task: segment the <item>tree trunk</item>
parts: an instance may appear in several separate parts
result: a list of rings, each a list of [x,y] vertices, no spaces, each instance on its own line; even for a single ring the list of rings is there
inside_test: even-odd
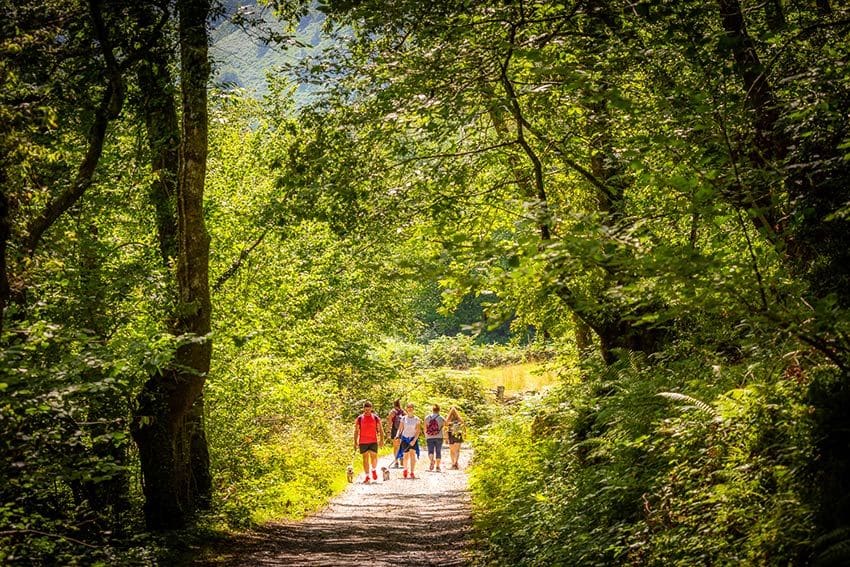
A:
[[[183,338],[170,367],[147,381],[139,397],[132,433],[139,447],[144,483],[146,523],[150,529],[170,529],[185,526],[195,504],[190,486],[193,445],[206,444],[203,437],[193,438],[187,434],[187,422],[192,421],[192,409],[198,402],[210,366],[211,344],[209,339],[211,310],[208,276],[209,241],[204,222],[203,199],[207,152],[207,83],[209,76],[207,21],[209,10],[209,0],[183,0],[178,2],[180,35],[182,116],[177,198],[178,238],[177,274],[178,300],[175,329]],[[202,455],[197,460],[204,461],[206,457]]]
[[[574,333],[579,362],[587,359],[589,353],[593,346],[593,339],[592,330],[589,325],[573,312],[572,317],[574,328]]]
[[[212,502],[212,477],[210,469],[210,460],[207,439],[205,433],[205,402],[203,392],[197,400],[190,413],[186,423],[191,457],[190,461],[191,481],[189,485],[189,492],[191,500],[201,509],[209,509]]]
[[[165,55],[158,49],[152,52],[150,60],[142,62],[138,71],[138,79],[142,97],[142,104],[147,132],[152,172],[154,179],[149,189],[150,199],[155,209],[158,238],[163,265],[169,268],[176,259],[178,251],[176,201],[180,136],[177,113],[171,88],[172,83]]]
[[[8,243],[11,236],[11,229],[9,205],[9,201],[6,189],[6,181],[5,169],[2,163],[0,163],[0,337],[2,337],[5,321],[5,311],[10,299],[11,294],[8,276],[8,265],[7,261]]]
[[[774,32],[779,31],[785,27],[786,23],[784,8],[781,0],[766,0],[764,5],[766,18],[769,28]]]

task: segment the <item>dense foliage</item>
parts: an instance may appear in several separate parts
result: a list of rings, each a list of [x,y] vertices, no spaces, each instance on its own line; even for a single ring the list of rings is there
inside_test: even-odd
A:
[[[0,24],[0,342],[0,562],[23,564],[156,563],[156,533],[207,521],[238,526],[310,512],[342,486],[352,420],[367,397],[384,415],[395,398],[461,407],[478,435],[473,487],[482,564],[539,565],[845,564],[849,559],[850,495],[850,328],[850,153],[850,13],[842,3],[728,0],[524,2],[381,0],[243,3],[32,0],[0,3],[6,18]],[[502,407],[487,404],[485,367],[533,363],[559,377],[557,387]],[[279,64],[260,87],[251,59]]]
[[[315,165],[330,190],[345,186],[380,225],[396,223],[398,234],[440,244],[433,252],[447,299],[472,292],[488,299],[485,313],[495,322],[510,317],[583,354],[580,368],[561,362],[566,385],[492,428],[482,447],[475,485],[487,563],[524,564],[794,564],[846,562],[847,504],[844,498],[850,453],[842,433],[848,380],[846,218],[848,168],[847,12],[826,2],[808,5],[720,0],[713,2],[451,2],[434,5],[412,2],[327,3],[346,48],[309,61],[302,74],[330,85],[316,109],[326,128],[347,133],[327,143]]]

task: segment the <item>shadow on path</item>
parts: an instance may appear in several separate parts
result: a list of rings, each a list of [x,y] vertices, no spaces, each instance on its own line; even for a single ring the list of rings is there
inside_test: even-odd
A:
[[[352,484],[325,509],[304,521],[269,524],[229,541],[213,550],[214,557],[208,555],[195,566],[338,566],[353,565],[388,566],[465,565],[471,536],[471,505],[465,471],[427,472],[427,458],[425,466],[419,465],[416,479],[401,478],[401,470],[391,469],[391,481],[368,484]],[[464,448],[461,457],[462,470],[467,465],[472,451]]]

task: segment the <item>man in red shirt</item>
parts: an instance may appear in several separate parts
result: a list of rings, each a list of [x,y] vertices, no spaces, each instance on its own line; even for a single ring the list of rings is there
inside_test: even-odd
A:
[[[363,467],[365,474],[365,478],[364,483],[368,483],[372,480],[377,480],[377,456],[379,443],[383,444],[383,434],[380,417],[372,412],[373,408],[371,402],[365,401],[363,408],[363,413],[357,417],[355,423],[354,438],[355,448],[359,450],[363,457]],[[370,468],[371,470],[371,480],[370,477]]]

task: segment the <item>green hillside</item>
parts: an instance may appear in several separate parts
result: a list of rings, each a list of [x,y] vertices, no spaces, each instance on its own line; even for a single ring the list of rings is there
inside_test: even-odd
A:
[[[261,97],[268,92],[267,76],[281,73],[284,66],[292,64],[307,55],[310,50],[323,48],[324,37],[321,28],[324,17],[317,13],[311,13],[300,20],[296,29],[292,29],[289,24],[280,22],[270,8],[260,5],[254,0],[239,2],[229,1],[223,3],[224,15],[215,22],[211,31],[211,55],[214,67],[213,81],[219,85],[231,85],[245,89]],[[288,35],[294,32],[294,40],[288,46],[264,40],[272,34]],[[309,95],[311,88],[307,85],[299,85],[296,98],[303,98]]]

